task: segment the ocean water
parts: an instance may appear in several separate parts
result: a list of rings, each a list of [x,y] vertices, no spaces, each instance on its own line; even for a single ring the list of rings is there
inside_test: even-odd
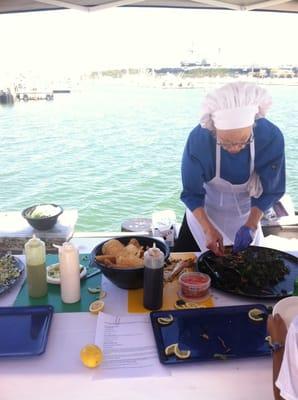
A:
[[[0,106],[0,135],[1,139],[0,156],[0,211],[21,210],[36,203],[51,202],[59,204],[66,208],[77,208],[79,215],[76,231],[89,231],[120,230],[122,220],[134,217],[150,217],[153,211],[173,209],[180,221],[185,210],[179,198],[181,189],[180,165],[184,144],[191,129],[198,123],[201,100],[210,88],[205,87],[190,89],[173,89],[151,88],[110,84],[103,85],[95,83],[87,89],[63,95],[56,95],[54,101],[20,102],[11,107]],[[274,104],[268,116],[284,133],[286,144],[287,172],[287,190],[298,208],[298,151],[296,146],[298,130],[298,86],[275,86],[266,86],[274,98]]]

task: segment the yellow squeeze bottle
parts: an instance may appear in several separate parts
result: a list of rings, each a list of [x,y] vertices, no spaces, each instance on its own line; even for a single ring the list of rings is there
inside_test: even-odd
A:
[[[47,283],[46,264],[46,258],[45,243],[34,235],[34,236],[25,243],[25,252],[26,262],[27,276],[28,290],[29,296],[35,298],[42,297],[46,295],[48,291]]]

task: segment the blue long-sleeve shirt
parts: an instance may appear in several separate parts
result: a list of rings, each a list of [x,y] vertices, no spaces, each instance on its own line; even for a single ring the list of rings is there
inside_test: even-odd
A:
[[[263,189],[262,195],[258,198],[251,197],[251,205],[259,208],[260,210],[265,211],[281,198],[285,191],[285,164],[284,141],[283,135],[277,127],[265,118],[257,119],[254,129],[255,151],[255,171],[259,175]],[[181,171],[182,177],[183,190],[181,194],[181,199],[187,207],[192,211],[197,208],[204,206],[205,192],[203,184],[214,178],[215,174],[216,148],[216,138],[207,130],[198,125],[189,135],[183,154]],[[250,166],[250,146],[248,145],[238,153],[232,154],[221,147],[221,158],[220,177],[226,180],[233,184],[241,184],[246,182],[249,178]]]

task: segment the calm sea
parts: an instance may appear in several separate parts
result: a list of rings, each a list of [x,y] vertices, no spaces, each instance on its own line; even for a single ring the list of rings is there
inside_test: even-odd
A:
[[[172,89],[133,87],[118,85],[99,85],[95,83],[91,88],[66,95],[57,95],[52,102],[38,101],[16,103],[13,107],[0,107],[0,180],[1,184],[0,201],[1,211],[20,210],[35,203],[48,202],[58,203],[65,208],[76,208],[80,212],[76,229],[82,231],[120,230],[121,222],[130,217],[150,217],[153,211],[173,209],[180,221],[185,209],[179,199],[181,189],[180,172],[180,161],[185,142],[190,131],[198,122],[201,100],[209,89],[204,88],[188,89]],[[298,86],[267,86],[274,99],[274,104],[268,117],[281,128],[285,136],[287,164],[287,190],[298,208],[298,151],[296,146],[298,130]]]

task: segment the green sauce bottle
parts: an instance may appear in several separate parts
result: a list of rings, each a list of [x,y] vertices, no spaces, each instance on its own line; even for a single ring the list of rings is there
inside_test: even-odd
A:
[[[35,298],[42,297],[46,295],[48,290],[47,284],[46,265],[46,260],[45,243],[34,235],[29,241],[25,243],[25,252],[26,262],[27,276],[28,290],[29,296]]]

